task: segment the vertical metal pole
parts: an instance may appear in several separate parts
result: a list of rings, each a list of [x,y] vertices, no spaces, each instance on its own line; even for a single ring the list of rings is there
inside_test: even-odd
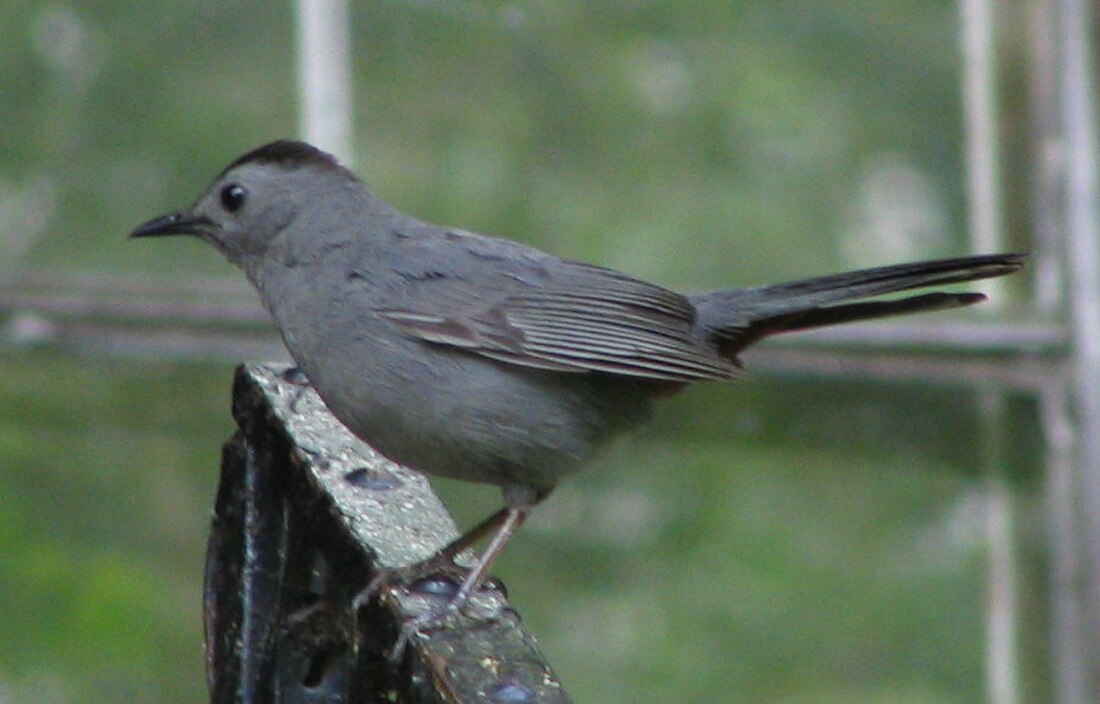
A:
[[[969,211],[969,230],[974,251],[983,252],[1000,251],[1002,236],[999,149],[1000,130],[998,125],[994,45],[995,27],[990,0],[961,0],[962,44],[962,86],[966,141],[967,180]]]
[[[988,551],[986,644],[986,672],[988,693],[991,704],[1013,704],[1019,701],[1018,654],[1019,611],[1018,562],[1015,541],[1015,506],[1013,490],[1005,476],[1004,465],[1006,461],[1005,444],[1006,411],[1004,393],[993,387],[979,389],[979,430],[982,449],[980,456],[981,468],[987,479],[984,502]]]
[[[1079,532],[1079,512],[1075,476],[1075,438],[1070,386],[1063,380],[1053,379],[1045,383],[1040,395],[1042,424],[1045,432],[1046,507],[1051,555],[1051,657],[1053,681],[1053,703],[1058,704],[1089,704],[1093,701],[1088,682],[1088,674],[1087,599],[1081,588],[1082,564],[1082,549]]]
[[[1087,563],[1084,570],[1091,613],[1087,615],[1091,643],[1085,649],[1090,654],[1091,683],[1094,693],[1100,685],[1100,543],[1100,190],[1097,162],[1098,147],[1091,33],[1093,27],[1089,3],[1085,0],[1062,0],[1060,4],[1059,31],[1061,39],[1062,114],[1066,149],[1065,221],[1067,232],[1070,319],[1078,430],[1077,444],[1083,536]]]
[[[1031,143],[1029,185],[1031,192],[1031,205],[1032,258],[1029,266],[1034,283],[1032,303],[1038,313],[1050,316],[1064,315],[1065,309],[1065,243],[1064,210],[1062,198],[1064,187],[1064,147],[1059,78],[1059,57],[1061,38],[1057,33],[1055,0],[1030,0],[1027,16],[1029,40],[1028,97],[1029,136]]]
[[[351,56],[350,49],[349,14],[347,0],[296,0],[300,132],[304,139],[334,154],[349,166],[353,165]]]
[[[1014,541],[1014,508],[1012,490],[1003,476],[1002,427],[1005,421],[1003,396],[993,388],[979,391],[982,443],[982,470],[988,478],[985,503],[987,544],[989,549],[986,624],[986,672],[988,697],[991,704],[1015,704],[1019,701],[1018,652],[1019,605],[1016,551]],[[962,96],[965,120],[969,229],[972,250],[979,252],[1001,251],[1003,247],[999,146],[1000,142],[996,81],[994,6],[991,0],[960,0],[962,54]],[[1002,300],[1003,284],[992,280],[988,289],[994,302]]]
[[[1052,701],[1057,704],[1090,704],[1094,699],[1094,688],[1089,685],[1089,658],[1097,643],[1089,644],[1089,596],[1085,585],[1086,565],[1076,452],[1077,436],[1072,379],[1059,376],[1046,380],[1040,393],[1041,421],[1044,433],[1046,514],[1050,560],[1050,656],[1052,679]],[[1067,226],[1064,196],[1066,165],[1065,125],[1062,93],[1063,38],[1059,31],[1060,0],[1031,0],[1028,14],[1030,42],[1029,101],[1032,145],[1032,224],[1035,250],[1033,270],[1036,311],[1049,317],[1066,315]]]

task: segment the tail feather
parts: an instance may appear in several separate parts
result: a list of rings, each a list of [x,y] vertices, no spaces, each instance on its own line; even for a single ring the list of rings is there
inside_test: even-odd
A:
[[[1020,270],[1026,257],[1022,254],[996,254],[929,261],[868,269],[762,287],[713,291],[694,295],[691,299],[697,310],[697,323],[703,332],[718,342],[724,354],[733,356],[740,350],[767,335],[869,319],[965,306],[985,299],[982,294],[937,292],[889,300],[861,301],[857,300],[925,287],[953,284],[1005,275]]]
[[[819,307],[795,316],[779,329],[772,332],[795,332],[820,327],[872,319],[964,307],[986,300],[986,295],[979,293],[953,293],[935,292],[895,300],[877,301],[869,301],[833,306]]]

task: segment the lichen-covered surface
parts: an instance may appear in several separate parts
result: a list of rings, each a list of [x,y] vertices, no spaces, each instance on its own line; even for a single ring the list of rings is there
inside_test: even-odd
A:
[[[270,651],[282,696],[290,701],[294,692],[325,691],[333,702],[341,698],[411,702],[563,702],[570,701],[501,590],[490,585],[474,596],[461,614],[450,616],[429,628],[410,628],[410,621],[427,613],[442,613],[456,585],[444,575],[383,589],[353,614],[352,600],[376,567],[396,567],[423,559],[458,535],[454,523],[422,475],[386,460],[348,432],[326,409],[315,393],[284,367],[251,364],[238,370],[233,409],[250,449],[246,454],[259,470],[286,474],[274,482],[286,508],[282,590],[272,609],[280,623]],[[407,645],[397,654],[393,649],[399,633]],[[301,565],[311,565],[312,575],[301,575]]]

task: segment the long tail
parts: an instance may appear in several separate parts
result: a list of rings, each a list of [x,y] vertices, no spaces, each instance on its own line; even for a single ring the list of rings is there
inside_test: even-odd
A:
[[[985,299],[981,293],[958,293],[936,292],[888,300],[846,302],[909,290],[1002,276],[1020,270],[1027,255],[1012,253],[935,260],[868,269],[762,287],[712,291],[693,295],[691,299],[697,310],[699,329],[717,342],[723,353],[732,356],[740,350],[767,335],[882,317],[967,306]]]

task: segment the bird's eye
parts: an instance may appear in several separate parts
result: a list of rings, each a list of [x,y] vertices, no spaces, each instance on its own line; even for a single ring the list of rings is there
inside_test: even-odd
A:
[[[247,193],[246,189],[241,185],[233,183],[223,187],[220,193],[220,199],[223,206],[228,212],[235,212],[241,208],[245,201]]]

